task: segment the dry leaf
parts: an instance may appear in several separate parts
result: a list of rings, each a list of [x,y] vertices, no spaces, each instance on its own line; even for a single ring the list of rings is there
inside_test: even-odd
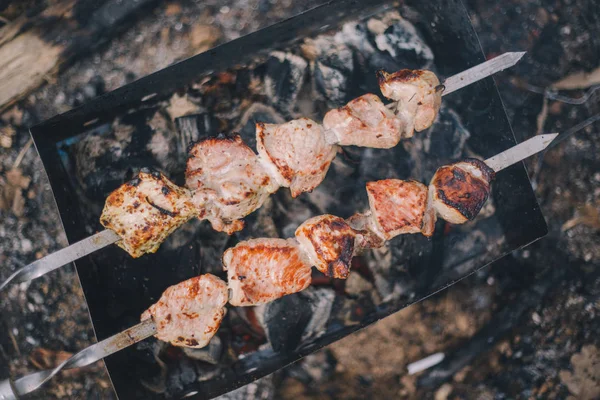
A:
[[[582,347],[581,352],[575,354],[571,357],[571,361],[573,372],[564,370],[558,373],[562,382],[577,399],[582,400],[592,400],[600,398],[600,351],[593,345],[587,345]]]
[[[23,112],[18,106],[14,106],[2,114],[1,118],[4,122],[8,124],[21,125],[23,117]]]
[[[174,94],[170,101],[170,105],[167,107],[167,111],[170,116],[172,120],[182,116],[199,112],[199,107],[188,99],[187,95],[179,96],[178,94]]]
[[[5,148],[11,148],[13,143],[12,138],[12,137],[4,135],[5,134],[0,133],[0,146],[1,146]]]
[[[594,70],[588,73],[584,72],[578,72],[570,75],[554,83],[551,87],[556,89],[563,90],[585,89],[595,85],[600,84],[600,66]]]
[[[13,169],[6,172],[6,176],[8,184],[22,189],[26,189],[29,185],[31,181],[31,177],[23,176],[21,169],[17,168],[18,169]]]
[[[17,168],[5,172],[6,182],[0,189],[0,208],[5,210],[10,208],[14,214],[19,217],[23,215],[25,210],[25,199],[23,195],[23,190],[27,188],[31,182],[31,178],[22,175],[22,171]]]
[[[600,231],[600,212],[597,206],[595,206],[592,204],[585,204],[584,206],[577,210],[575,216],[564,223],[561,228],[563,232],[573,228],[578,225],[582,224],[593,228]]]
[[[0,129],[0,146],[5,147],[3,148],[8,148],[12,147],[13,142],[12,137],[14,136],[16,132],[14,128],[10,125],[8,125]]]
[[[197,24],[193,26],[190,32],[190,36],[191,54],[197,54],[205,51],[213,47],[214,45],[221,36],[221,32],[214,26]]]

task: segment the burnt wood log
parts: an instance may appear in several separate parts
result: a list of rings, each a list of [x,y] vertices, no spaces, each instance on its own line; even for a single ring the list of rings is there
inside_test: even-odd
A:
[[[0,110],[3,110],[45,83],[48,79],[70,63],[84,55],[97,49],[116,34],[131,26],[143,9],[147,9],[158,3],[157,0],[139,0],[133,1],[111,0],[81,1],[73,0],[61,0],[36,14],[26,13],[0,28]]]

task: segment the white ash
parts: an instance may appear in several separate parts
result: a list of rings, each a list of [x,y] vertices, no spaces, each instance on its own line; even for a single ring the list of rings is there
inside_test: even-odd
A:
[[[335,292],[329,288],[322,288],[316,289],[311,286],[301,294],[309,298],[313,314],[302,336],[301,342],[305,342],[309,339],[317,338],[323,335],[329,319],[335,297]]]
[[[433,52],[420,36],[414,26],[405,19],[401,19],[393,25],[394,32],[391,35],[385,32],[376,36],[375,41],[379,50],[388,52],[394,58],[399,56],[398,49],[413,51],[422,59],[427,60],[427,64],[421,68],[427,69],[432,65],[434,58]]]

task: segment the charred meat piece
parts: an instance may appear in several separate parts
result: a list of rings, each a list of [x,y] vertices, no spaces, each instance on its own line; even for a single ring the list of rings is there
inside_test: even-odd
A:
[[[397,116],[385,107],[379,97],[373,94],[366,94],[351,101],[345,106],[330,111],[325,115],[323,123],[326,131],[326,140],[331,143],[335,143],[344,146],[351,145],[376,148],[391,148],[397,145],[408,122],[403,119],[401,115]]]
[[[189,279],[166,289],[157,303],[148,308],[141,316],[142,321],[151,317],[156,324],[157,330],[156,338],[180,347],[202,348],[207,345],[218,329],[225,313],[225,306],[228,299],[227,284],[220,279],[210,274],[206,274]]]
[[[295,233],[297,239],[301,247],[307,255],[312,264],[320,271],[327,276],[342,279],[346,279],[349,272],[354,251],[356,236],[356,232],[341,218],[331,215],[321,215],[307,220],[303,224],[299,226]]]
[[[483,162],[476,159],[466,159],[460,162],[439,168],[432,179],[430,186],[432,193],[434,207],[438,215],[450,223],[461,224],[473,219],[479,212],[489,196],[490,190],[490,183],[494,176],[494,171]]]
[[[307,118],[301,118],[282,124],[273,124],[257,123],[256,135],[257,139],[257,150],[264,165],[281,186],[290,188],[292,196],[296,197],[303,192],[311,191],[322,182],[337,151],[337,146],[326,143],[321,125]]]
[[[215,230],[226,232],[230,234],[242,229],[244,225],[240,219],[261,207],[270,194],[276,191],[278,186],[270,177],[265,169],[258,160],[258,156],[237,135],[232,138],[223,136],[211,138],[198,142],[190,149],[186,172],[186,184],[193,192],[192,200],[200,218],[208,219]]]
[[[102,225],[118,234],[122,239],[116,243],[133,257],[137,258],[146,253],[156,252],[162,242],[181,225],[197,214],[188,191],[179,187],[167,179],[163,174],[144,169],[135,178],[120,186],[108,196],[100,219]]]
[[[296,241],[292,239],[281,239],[261,238],[241,242],[224,253],[223,264],[228,276],[228,285],[231,292],[229,302],[235,306],[250,306],[263,304],[289,294],[298,292],[308,287],[311,281],[311,265],[300,250]]]
[[[406,181],[394,179],[389,179],[371,182],[368,182],[366,186],[370,209],[375,223],[384,238],[388,240],[401,234],[414,233],[422,232],[423,225],[423,221],[427,203],[427,187],[419,182],[413,181]]]
[[[391,74],[384,71],[378,71],[377,75],[381,92],[386,98],[400,102],[398,105],[399,114],[404,115],[408,121],[413,121],[414,130],[418,132],[430,127],[433,123],[441,106],[441,96],[440,83],[434,72],[423,70],[412,70],[404,69]],[[405,137],[413,137],[413,131],[411,126],[406,131]]]

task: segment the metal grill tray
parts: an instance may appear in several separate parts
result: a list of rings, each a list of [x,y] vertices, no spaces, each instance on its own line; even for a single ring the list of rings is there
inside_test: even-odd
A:
[[[405,235],[391,241],[385,266],[373,264],[373,258],[363,258],[363,275],[374,284],[372,291],[348,297],[338,283],[325,282],[306,292],[282,298],[265,310],[230,310],[218,335],[227,351],[216,366],[193,360],[177,349],[162,349],[167,361],[167,378],[163,395],[148,390],[141,382],[153,382],[161,372],[153,354],[161,346],[154,338],[107,358],[106,363],[116,392],[120,398],[177,398],[196,392],[195,398],[212,398],[266,375],[456,282],[499,258],[544,236],[548,231],[524,168],[520,163],[498,174],[491,196],[493,206],[484,217],[464,227],[451,227],[439,221],[435,236],[430,240],[418,235]],[[359,20],[388,11],[391,6],[377,0],[363,1],[342,0],[325,3],[297,16],[191,58],[100,97],[83,106],[30,129],[49,178],[68,239],[73,243],[100,229],[98,219],[105,195],[146,164],[162,167],[142,150],[153,133],[143,123],[157,110],[161,110],[173,93],[190,91],[193,84],[222,71],[237,73],[275,49],[296,49],[299,39],[338,29],[345,20]],[[345,217],[366,208],[365,180],[411,177],[425,181],[436,167],[455,158],[451,147],[461,141],[452,135],[470,134],[458,156],[474,154],[486,159],[516,143],[492,77],[444,98],[444,121],[391,150],[349,149],[350,156],[359,158],[361,165],[344,176],[335,165],[319,189],[343,201],[329,205],[326,211]],[[259,216],[249,216],[249,228],[233,238],[210,230],[206,223],[192,223],[166,242],[157,253],[133,260],[115,245],[78,261],[76,265],[98,339],[103,339],[138,322],[140,313],[155,301],[166,287],[203,272],[220,273],[218,259],[220,250],[250,236],[261,236]],[[461,1],[408,1],[408,18],[422,17],[412,21],[433,52],[437,74],[446,77],[485,61],[478,40]],[[122,154],[95,160],[97,172],[84,181],[77,169],[77,145],[90,136],[104,137],[116,119],[135,127],[135,140]],[[279,234],[287,236],[295,214],[308,210],[317,215],[309,194],[292,201],[282,190],[272,198],[281,211],[276,222]],[[268,315],[273,324],[272,343],[246,334],[249,313]],[[170,168],[161,168],[179,184],[183,183],[184,153],[182,149]],[[376,90],[370,79],[375,71],[363,71],[353,95]],[[281,309],[296,317],[296,325],[288,327],[277,319]],[[291,335],[293,331],[311,324],[313,332]],[[311,319],[316,312],[330,317],[318,323]],[[398,160],[390,171],[390,160]],[[235,354],[246,351],[242,358]]]

